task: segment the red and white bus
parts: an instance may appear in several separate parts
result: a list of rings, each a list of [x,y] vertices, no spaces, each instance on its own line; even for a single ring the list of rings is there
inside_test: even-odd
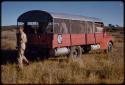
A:
[[[53,13],[40,10],[33,10],[26,12],[19,16],[19,17],[17,20],[17,26],[22,25],[24,25],[24,30],[27,35],[28,40],[27,45],[27,50],[30,52],[35,52],[33,51],[39,52],[45,54],[49,54],[50,56],[69,55],[73,57],[80,57],[82,53],[87,52],[88,52],[91,50],[102,49],[108,51],[106,52],[110,52],[112,49],[113,43],[112,36],[107,35],[105,31],[103,26],[104,26],[103,22],[99,19],[97,18],[89,17],[74,15],[59,13]]]

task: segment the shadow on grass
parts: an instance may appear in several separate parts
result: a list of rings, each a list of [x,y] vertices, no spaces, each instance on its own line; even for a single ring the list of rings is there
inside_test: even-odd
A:
[[[1,64],[4,65],[8,63],[11,64],[16,63],[17,64],[18,53],[17,50],[1,50]],[[26,58],[31,62],[44,60],[48,57],[44,57],[39,54],[35,55],[37,54],[25,54]]]
[[[17,51],[15,50],[1,50],[1,64],[14,63],[18,62],[17,61]]]
[[[1,64],[3,65],[8,63],[11,64],[16,63],[17,64],[18,53],[17,50],[1,50]],[[29,54],[25,54],[26,58],[31,62],[42,61],[47,59],[53,61],[65,62],[64,61],[68,62],[68,59],[66,58],[58,58],[54,57],[52,58],[46,55],[41,54],[39,53],[35,54],[27,53]],[[87,55],[90,54],[88,55],[92,54],[91,55],[94,54],[96,53],[95,52],[89,52],[91,53],[84,54],[82,55]],[[96,54],[100,54],[100,52],[97,52]]]

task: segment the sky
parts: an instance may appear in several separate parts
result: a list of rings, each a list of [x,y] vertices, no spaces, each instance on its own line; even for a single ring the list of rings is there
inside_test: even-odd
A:
[[[124,18],[123,13],[124,13],[123,8],[123,2],[119,1],[88,1],[89,2],[85,1],[57,1],[59,2],[55,1],[28,1],[10,1],[6,1],[2,2],[2,13],[1,18],[2,18],[1,22],[2,26],[15,25],[17,24],[17,18],[23,13],[32,10],[42,10],[51,12],[60,13],[65,13],[75,15],[81,15],[86,16],[99,18],[103,21],[105,25],[111,24],[116,25],[123,26],[123,22]]]

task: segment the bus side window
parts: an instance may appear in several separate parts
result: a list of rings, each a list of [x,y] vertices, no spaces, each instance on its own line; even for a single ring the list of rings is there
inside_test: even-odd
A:
[[[71,33],[75,34],[82,33],[82,29],[80,21],[76,20],[72,20],[71,23]]]
[[[62,22],[60,26],[60,32],[65,34],[68,33],[68,29],[66,25],[66,23]]]
[[[87,20],[86,25],[86,33],[90,33],[89,22]]]
[[[80,22],[81,33],[84,33],[84,27],[82,22]]]
[[[93,23],[92,22],[88,22],[88,26],[87,24],[88,28],[87,26],[88,32],[89,33],[93,33]]]
[[[48,33],[52,33],[53,31],[53,26],[52,22],[49,22],[46,28],[46,32]]]
[[[101,27],[96,27],[96,32],[103,32],[103,28]]]
[[[103,29],[104,24],[103,23],[95,22],[95,32],[103,32],[104,28]]]
[[[54,23],[54,33],[57,34],[59,33],[59,23]]]

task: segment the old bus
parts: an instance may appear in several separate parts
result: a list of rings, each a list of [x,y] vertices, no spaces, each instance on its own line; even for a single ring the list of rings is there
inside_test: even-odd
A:
[[[107,51],[108,53],[111,52],[113,44],[112,37],[112,36],[107,35],[105,31],[103,26],[104,26],[103,22],[99,19],[97,18],[89,17],[74,15],[59,13],[54,13],[38,10],[33,10],[26,12],[19,16],[19,17],[17,20],[17,26],[23,25],[24,26],[24,30],[27,36],[28,41],[27,44],[27,52],[31,52],[29,53],[35,52],[39,52],[42,54],[49,54],[50,56],[69,55],[74,58],[82,56],[80,55],[85,52],[85,53],[90,51],[91,50],[102,49]]]

